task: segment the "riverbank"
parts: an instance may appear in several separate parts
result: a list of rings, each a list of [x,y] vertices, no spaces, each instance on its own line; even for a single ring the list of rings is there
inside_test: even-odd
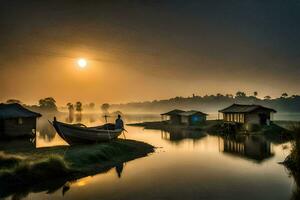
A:
[[[207,130],[217,125],[222,123],[222,121],[220,120],[208,120],[202,124],[190,126],[184,125],[177,125],[169,124],[168,122],[164,121],[158,121],[146,122],[127,124],[129,126],[138,126],[143,127],[146,129],[154,129],[170,131],[177,130],[175,131],[182,130],[192,130],[196,131]]]
[[[27,151],[13,152],[5,151],[0,153],[0,198],[8,196],[19,192],[23,194],[33,191],[40,191],[57,189],[63,186],[68,181],[73,181],[80,178],[97,174],[108,170],[111,168],[128,161],[138,158],[146,156],[150,153],[154,152],[154,147],[146,143],[132,140],[117,139],[119,140],[108,143],[90,145],[51,147],[52,148],[32,149]]]
[[[286,157],[284,161],[279,164],[283,164],[288,170],[290,174],[294,179],[296,184],[295,187],[293,194],[293,197],[290,199],[300,199],[300,122],[296,123],[295,122],[292,128],[293,130],[293,135],[294,139],[292,142],[292,148],[290,154]]]
[[[240,125],[229,124],[225,123],[221,120],[208,120],[200,124],[192,126],[182,125],[177,125],[169,124],[168,122],[164,121],[144,122],[140,123],[128,124],[126,125],[133,126],[138,126],[143,127],[146,129],[152,129],[168,131],[169,132],[173,132],[185,130],[194,131],[200,131],[205,132],[211,135],[222,135],[235,133],[244,134],[249,134],[264,135],[274,143],[279,143],[287,141],[293,139],[292,132],[289,128],[295,122],[289,121],[278,121],[278,124],[275,120],[270,126],[260,126],[257,130],[253,131],[247,131]]]

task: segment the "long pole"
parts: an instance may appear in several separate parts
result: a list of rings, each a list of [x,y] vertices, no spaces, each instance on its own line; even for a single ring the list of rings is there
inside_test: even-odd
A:
[[[109,136],[109,140],[111,140],[111,137],[108,127],[107,123],[108,125],[107,118],[108,116],[105,114],[104,116],[106,124],[106,128]]]

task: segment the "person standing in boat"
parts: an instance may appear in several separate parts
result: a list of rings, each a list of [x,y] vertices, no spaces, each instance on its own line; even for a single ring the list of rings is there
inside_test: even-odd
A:
[[[119,114],[117,119],[115,121],[115,129],[124,129],[124,123],[122,119],[121,120],[121,115]]]

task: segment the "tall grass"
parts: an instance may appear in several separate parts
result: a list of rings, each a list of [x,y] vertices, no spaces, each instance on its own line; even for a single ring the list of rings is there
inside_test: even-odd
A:
[[[2,152],[0,152],[0,169],[10,168],[13,167],[23,160],[24,158],[18,155],[8,154],[6,154]]]
[[[86,176],[91,175],[105,171],[119,163],[121,163],[140,157],[144,156],[154,151],[154,147],[146,143],[130,140],[122,140],[121,139],[108,143],[89,145],[83,145],[71,147],[58,147],[32,150],[28,152],[22,152],[20,155],[16,154],[12,154],[0,153],[0,189],[0,198],[13,194],[15,190],[22,191],[40,190],[44,190],[48,187],[53,187],[53,184],[59,184]]]
[[[291,199],[300,199],[300,122],[295,123],[291,124],[290,129],[291,131],[292,129],[292,134],[294,139],[292,142],[292,148],[291,152],[287,157],[283,163],[289,170],[292,176],[293,176],[296,183],[296,188],[294,191]]]
[[[47,179],[58,176],[67,176],[71,171],[67,164],[64,160],[60,155],[48,155],[42,159],[32,160],[32,158],[26,158],[18,159],[14,160],[14,166],[9,168],[3,169],[0,172],[0,179],[1,179],[0,183],[8,183],[5,181],[9,181],[8,184],[12,182],[16,184],[31,184],[44,179]],[[10,159],[13,159],[12,155]]]

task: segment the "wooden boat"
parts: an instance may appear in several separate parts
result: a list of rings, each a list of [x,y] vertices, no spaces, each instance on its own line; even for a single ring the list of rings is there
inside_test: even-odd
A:
[[[113,124],[105,124],[101,126],[91,127],[86,127],[85,125],[81,124],[68,124],[57,121],[54,119],[55,120],[51,123],[54,127],[57,132],[63,140],[64,139],[68,144],[72,145],[75,144],[88,143],[107,142],[117,138],[121,134],[123,130],[121,129],[115,129],[115,125]]]

